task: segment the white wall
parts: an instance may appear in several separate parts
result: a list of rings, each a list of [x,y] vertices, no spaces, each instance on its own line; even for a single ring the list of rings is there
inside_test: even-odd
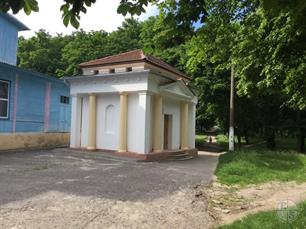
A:
[[[128,113],[127,136],[128,151],[131,152],[139,152],[139,143],[140,139],[139,132],[139,128],[142,128],[143,124],[140,122],[139,117],[140,108],[138,104],[139,97],[138,93],[136,94],[137,93],[133,94],[129,94],[128,97]]]
[[[140,72],[122,73],[120,74],[118,73],[111,75],[110,74],[101,76],[88,76],[79,78],[77,77],[71,77],[72,79],[68,79],[71,85],[70,91],[72,95],[78,94],[101,93],[110,93],[126,91],[130,92],[131,91],[144,91],[148,89],[148,83],[147,85],[148,77],[148,72],[144,71],[145,72]]]
[[[180,101],[164,97],[163,102],[163,115],[166,114],[172,115],[172,128],[171,132],[172,138],[170,142],[171,142],[171,149],[179,149],[180,147]],[[162,120],[162,130],[164,129],[164,124]],[[162,137],[162,143],[164,138],[165,137]],[[162,136],[164,132],[162,131]]]
[[[151,95],[146,92],[141,92],[137,93],[130,93],[128,96],[128,133],[127,137],[128,143],[128,151],[133,152],[143,153],[147,153],[151,152],[151,138],[150,140],[151,134]]]
[[[118,148],[119,121],[119,94],[118,93],[114,94],[103,94],[97,96],[97,121],[96,148],[99,149],[117,150]]]
[[[80,126],[81,128],[81,98],[77,96],[72,96],[71,109],[71,130],[70,143],[70,147],[74,148],[78,148],[80,147],[81,139]]]
[[[150,130],[151,114],[150,116],[151,96],[144,92],[138,93],[129,93],[128,96],[127,138],[127,147],[129,152],[147,153],[151,151]],[[119,132],[119,115],[120,111],[119,102],[120,98],[118,93],[106,93],[104,94],[97,95],[97,120],[96,149],[118,150]],[[72,147],[79,147],[86,148],[88,144],[88,127],[89,97],[85,95],[79,98],[79,108],[77,108],[76,103],[77,103],[76,96],[73,96],[73,102],[74,112],[72,120],[72,124],[74,133],[70,137],[74,139],[71,144]],[[111,105],[112,109],[112,113],[107,115],[105,114]],[[75,133],[78,132],[77,127],[81,133],[80,132],[80,137]],[[77,120],[82,123],[78,128],[77,121]],[[74,114],[79,110],[79,116]],[[79,138],[80,144],[76,144]]]

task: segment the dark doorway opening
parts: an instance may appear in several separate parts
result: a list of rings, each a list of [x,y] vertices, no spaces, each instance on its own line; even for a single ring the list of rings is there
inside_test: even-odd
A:
[[[165,114],[164,117],[164,150],[168,150],[171,149],[172,132],[172,115]]]

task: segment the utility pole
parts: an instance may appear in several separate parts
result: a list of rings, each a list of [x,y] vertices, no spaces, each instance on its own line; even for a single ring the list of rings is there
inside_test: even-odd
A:
[[[230,112],[229,129],[229,151],[234,151],[234,67],[232,63],[231,68],[231,78],[230,95]]]

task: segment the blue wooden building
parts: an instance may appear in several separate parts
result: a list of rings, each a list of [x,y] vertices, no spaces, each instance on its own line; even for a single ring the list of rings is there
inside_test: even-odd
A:
[[[28,30],[30,29],[12,16],[8,14],[0,13],[0,62],[2,62],[13,65],[17,65],[16,64],[17,57],[16,59],[18,40],[18,32],[21,31]]]
[[[69,87],[63,80],[28,70],[16,67],[16,57],[17,49],[18,31],[27,29],[27,27],[10,15],[6,14],[0,14],[0,150],[29,147],[35,147],[65,145],[69,143],[70,119],[70,114],[71,110],[70,106]]]
[[[34,72],[22,69],[8,64],[0,63],[0,132],[5,133],[28,132],[69,132],[70,124],[70,107],[69,88],[63,81],[56,78],[44,75]]]

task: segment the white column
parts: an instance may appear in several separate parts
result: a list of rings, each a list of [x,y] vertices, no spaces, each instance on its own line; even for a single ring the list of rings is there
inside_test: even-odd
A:
[[[125,92],[121,92],[120,95],[120,107],[119,126],[119,147],[118,152],[126,152],[127,150],[127,112],[128,106],[128,94]]]
[[[70,147],[73,148],[80,148],[80,144],[81,140],[80,141],[81,135],[81,99],[80,97],[76,95],[72,95],[71,98],[72,98],[71,107],[71,123],[70,142]]]
[[[186,150],[184,149],[188,149],[188,136],[189,132],[188,123],[188,103],[186,102],[181,102],[181,106],[180,119],[181,120],[180,125],[180,129],[181,149]]]
[[[151,140],[150,142],[151,136],[151,96],[149,92],[140,92],[139,95],[139,108],[138,119],[139,127],[138,131],[139,141],[139,152],[142,153],[149,153],[151,150]]]

